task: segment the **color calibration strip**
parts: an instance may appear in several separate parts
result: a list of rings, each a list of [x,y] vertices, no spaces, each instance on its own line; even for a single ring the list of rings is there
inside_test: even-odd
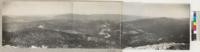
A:
[[[193,33],[196,34],[197,34],[197,17],[196,12],[194,12],[193,17]]]

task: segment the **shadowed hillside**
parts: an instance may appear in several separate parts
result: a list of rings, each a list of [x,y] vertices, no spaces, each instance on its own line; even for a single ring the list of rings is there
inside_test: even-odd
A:
[[[163,43],[167,42],[170,43],[168,42],[182,43],[189,44],[189,20],[187,18],[183,19],[174,19],[168,18],[162,17],[164,18],[158,18],[144,19],[132,21],[126,21],[122,23],[123,25],[122,30],[123,28],[122,35],[122,45],[123,43],[122,47],[134,47],[147,45]],[[186,48],[189,47],[187,44]]]

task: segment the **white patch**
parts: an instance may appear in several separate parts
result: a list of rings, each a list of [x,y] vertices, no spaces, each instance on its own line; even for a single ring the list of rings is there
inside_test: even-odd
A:
[[[38,48],[40,47],[33,46],[32,44],[31,48]]]
[[[142,49],[155,50],[167,50],[165,49],[172,47],[170,46],[181,45],[186,45],[183,43],[162,43],[158,44],[148,45],[136,47],[132,48],[134,47],[128,47],[124,49]]]
[[[37,27],[43,29],[44,27],[44,25],[40,25]]]

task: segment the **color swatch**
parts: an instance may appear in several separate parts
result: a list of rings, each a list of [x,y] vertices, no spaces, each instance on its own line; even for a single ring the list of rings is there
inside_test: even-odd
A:
[[[194,12],[193,17],[193,33],[196,34],[197,34],[197,17],[196,12]]]

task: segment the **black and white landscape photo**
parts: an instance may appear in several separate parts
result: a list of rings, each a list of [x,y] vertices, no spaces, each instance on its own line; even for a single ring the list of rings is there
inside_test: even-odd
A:
[[[122,20],[122,36],[121,34],[122,41],[121,39],[122,43],[121,44],[122,48],[127,49],[144,49],[163,50],[188,50],[190,46],[190,29],[189,6],[188,4],[164,3],[148,3],[130,2],[125,2],[123,6],[123,15],[124,13]]]
[[[76,1],[22,1],[12,1],[10,2],[6,2],[3,8],[2,13],[3,29],[2,40],[2,44],[4,47],[23,48],[74,48],[105,49],[109,49],[107,48],[116,49],[140,49],[144,50],[148,49],[161,50],[189,50],[190,44],[190,31],[189,4],[182,4],[172,3],[174,4],[166,3],[150,3],[128,2],[88,2],[84,1],[80,2]]]
[[[22,48],[93,48],[91,49],[98,48],[121,48],[120,43],[121,43],[120,38],[120,24],[122,9],[121,2],[77,2],[57,1],[14,1],[10,2],[7,2],[3,9],[2,13],[3,15],[3,46],[7,47]]]

